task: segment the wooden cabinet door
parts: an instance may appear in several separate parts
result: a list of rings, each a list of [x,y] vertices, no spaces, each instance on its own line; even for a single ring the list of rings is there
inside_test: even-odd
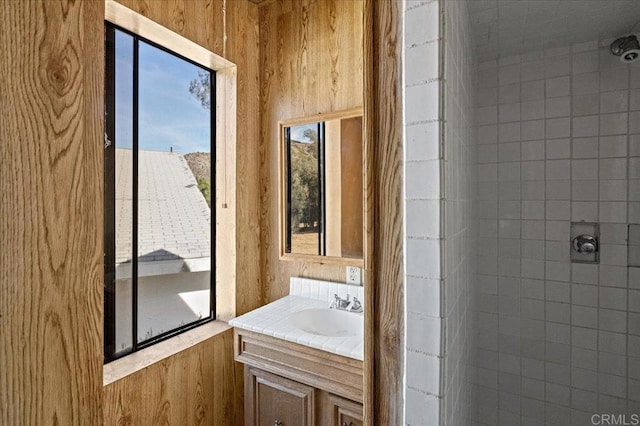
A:
[[[330,394],[326,394],[326,398],[322,398],[323,402],[322,412],[323,424],[330,426],[363,426],[363,407],[361,404]]]
[[[315,408],[314,397],[315,391],[312,387],[250,367],[245,367],[245,408],[246,426],[313,426]]]

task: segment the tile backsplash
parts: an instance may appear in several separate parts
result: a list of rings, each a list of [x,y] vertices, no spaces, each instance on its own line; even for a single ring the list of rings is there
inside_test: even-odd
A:
[[[290,289],[289,294],[291,295],[326,301],[328,304],[332,302],[335,294],[344,299],[348,294],[351,299],[355,297],[364,305],[364,287],[351,285],[342,283],[325,281],[299,277],[290,277]]]

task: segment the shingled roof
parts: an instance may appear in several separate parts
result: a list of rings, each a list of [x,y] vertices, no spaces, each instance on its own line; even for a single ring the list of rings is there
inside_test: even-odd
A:
[[[140,150],[138,158],[139,177],[138,182],[138,250],[139,262],[149,262],[207,258],[211,257],[211,212],[183,155],[178,153]],[[117,235],[116,264],[131,262],[132,199],[132,149],[116,149],[116,231]]]

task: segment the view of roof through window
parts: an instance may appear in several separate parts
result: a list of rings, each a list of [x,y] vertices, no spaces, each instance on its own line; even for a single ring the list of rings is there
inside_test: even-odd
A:
[[[106,168],[114,170],[112,181],[106,180],[106,193],[111,193],[113,231],[114,242],[106,241],[108,251],[111,243],[114,273],[111,282],[112,299],[105,297],[105,313],[113,312],[113,355],[118,356],[135,350],[146,342],[172,333],[179,329],[212,317],[212,216],[211,209],[212,183],[211,156],[213,129],[211,98],[213,73],[172,53],[114,27],[113,84],[114,146],[105,155]]]

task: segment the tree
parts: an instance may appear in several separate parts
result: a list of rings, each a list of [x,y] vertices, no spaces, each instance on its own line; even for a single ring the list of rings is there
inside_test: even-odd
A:
[[[211,108],[211,84],[210,73],[202,71],[198,71],[198,76],[191,81],[189,87],[189,91],[201,104],[204,108],[209,109]]]
[[[300,223],[304,224],[304,228],[311,228],[316,224],[320,223],[319,195],[320,185],[318,174],[318,138],[317,131],[313,129],[306,129],[303,134],[305,138],[311,141],[311,143],[300,142],[292,140],[290,145],[291,149],[290,155],[291,161],[290,167],[291,171],[291,232],[296,233],[300,231]]]
[[[210,178],[201,178],[197,180],[198,189],[200,190],[210,208],[211,206],[211,183]]]
[[[211,82],[210,73],[202,71],[198,71],[198,76],[191,81],[189,87],[189,91],[201,104],[204,108],[209,109],[211,108]],[[199,190],[200,190],[208,204],[211,208],[211,178],[200,178],[197,182]],[[210,155],[209,157],[208,156],[210,162]]]

